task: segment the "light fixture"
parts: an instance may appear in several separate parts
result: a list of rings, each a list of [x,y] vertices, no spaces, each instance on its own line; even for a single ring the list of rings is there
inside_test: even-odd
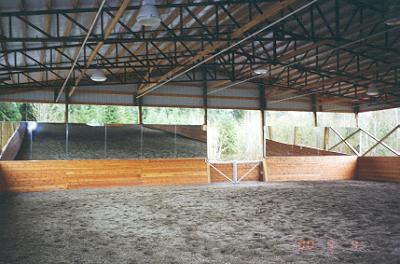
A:
[[[399,26],[400,24],[400,17],[392,17],[394,18],[390,18],[384,21],[385,24],[389,26]]]
[[[94,70],[94,71],[91,76],[91,80],[95,81],[96,82],[103,82],[107,80],[107,78],[104,73],[101,69],[98,69]]]
[[[27,128],[29,132],[31,132],[35,130],[36,130],[37,126],[37,122],[31,121],[29,121],[27,125]]]
[[[142,5],[139,10],[139,15],[138,13],[137,19],[138,23],[143,26],[154,27],[158,26],[161,22],[161,18],[157,9],[155,5],[155,0],[143,0]]]
[[[366,95],[367,94],[369,96],[374,97],[379,96],[380,93],[378,88],[376,86],[376,82],[372,82],[368,87]]]
[[[261,68],[257,68],[259,69],[255,69],[254,72],[255,74],[259,75],[263,75],[267,73],[269,71],[267,69]]]

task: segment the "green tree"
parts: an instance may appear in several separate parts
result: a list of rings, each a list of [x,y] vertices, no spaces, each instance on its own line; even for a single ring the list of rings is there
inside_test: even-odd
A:
[[[24,121],[36,121],[37,119],[35,115],[34,105],[26,103],[23,103],[19,105],[19,111],[21,116],[21,120]]]
[[[18,105],[15,103],[0,103],[0,117],[2,121],[17,121],[21,120],[21,114],[19,110]]]

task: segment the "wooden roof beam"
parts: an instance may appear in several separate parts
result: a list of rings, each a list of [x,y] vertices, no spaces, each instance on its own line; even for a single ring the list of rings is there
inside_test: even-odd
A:
[[[115,26],[123,15],[125,11],[129,4],[130,0],[123,0],[123,1],[119,8],[114,17],[108,25],[104,33],[104,39],[107,39],[110,35]],[[92,51],[88,58],[86,65],[86,67],[87,67],[92,64],[92,63],[100,49],[103,45],[105,43],[101,40]],[[83,71],[83,73],[76,80],[73,87],[72,88],[69,93],[68,96],[72,96],[87,70],[87,69]]]
[[[266,12],[262,14],[258,15],[249,22],[237,29],[231,36],[235,38],[242,36],[242,34],[255,27],[266,20],[275,16],[281,11],[287,8],[288,6],[293,4],[299,0],[286,0],[272,4]],[[156,84],[147,85],[141,88],[138,92],[139,95],[143,95],[143,94],[148,92],[154,87],[160,83],[169,79],[174,75],[186,68],[184,66],[180,66],[175,68],[169,72],[159,77]],[[204,50],[200,52],[195,56],[184,61],[183,63],[189,65],[199,60],[220,48],[227,46],[222,43],[219,43],[214,45],[210,44],[206,46]]]

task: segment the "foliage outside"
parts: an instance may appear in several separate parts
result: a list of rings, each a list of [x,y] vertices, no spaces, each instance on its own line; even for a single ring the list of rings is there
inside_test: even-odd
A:
[[[232,110],[219,110],[213,109],[208,111],[208,158],[215,160],[256,160],[262,158],[261,122],[260,111]],[[266,122],[267,126],[265,132],[266,137],[280,142],[290,144],[294,144],[294,128],[297,127],[296,144],[310,147],[323,148],[324,126],[333,126],[344,138],[356,130],[356,120],[354,114],[329,113],[317,113],[318,127],[314,127],[313,113],[308,112],[291,112],[265,111]],[[114,106],[76,105],[69,105],[69,123],[106,124],[138,124],[138,111],[136,107]],[[2,121],[13,121],[28,120],[42,122],[64,122],[64,114],[65,106],[61,104],[52,104],[0,103],[0,117]],[[143,107],[143,122],[149,124],[203,125],[204,113],[202,109]],[[399,124],[400,114],[400,108],[363,113],[359,114],[359,126],[380,139]],[[358,151],[363,152],[372,146],[376,142],[363,134],[358,133],[347,141]],[[400,129],[383,141],[398,151],[400,150]],[[368,154],[379,156],[392,155],[391,151],[379,146]],[[334,145],[341,140],[334,132],[329,133],[329,147]],[[348,146],[342,144],[332,150],[349,154],[353,154]]]

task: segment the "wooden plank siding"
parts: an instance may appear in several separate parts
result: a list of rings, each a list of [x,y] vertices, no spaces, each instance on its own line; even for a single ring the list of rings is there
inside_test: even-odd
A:
[[[266,155],[269,156],[337,156],[342,156],[347,154],[332,151],[328,151],[315,148],[299,146],[300,145],[293,145],[281,143],[276,141],[270,140],[269,141],[267,138],[265,148],[266,146]]]
[[[28,161],[0,161],[0,186],[3,191],[16,192],[48,191],[60,189],[70,189],[93,188],[120,186],[163,185],[198,184],[207,184],[208,180],[206,163],[204,159],[155,159],[151,160],[60,160]]]
[[[357,167],[357,175],[356,179],[360,180],[383,181],[396,182],[400,182],[400,157],[359,157]]]
[[[357,157],[353,156],[293,156],[289,157],[285,156],[275,157],[268,157],[265,159],[266,169],[266,178],[270,181],[305,181],[340,180],[350,180],[354,178],[356,174],[357,162]]]
[[[4,146],[1,152],[0,159],[1,160],[14,160],[18,153],[20,149],[24,139],[26,132],[27,123],[25,122],[20,122],[17,128]]]

